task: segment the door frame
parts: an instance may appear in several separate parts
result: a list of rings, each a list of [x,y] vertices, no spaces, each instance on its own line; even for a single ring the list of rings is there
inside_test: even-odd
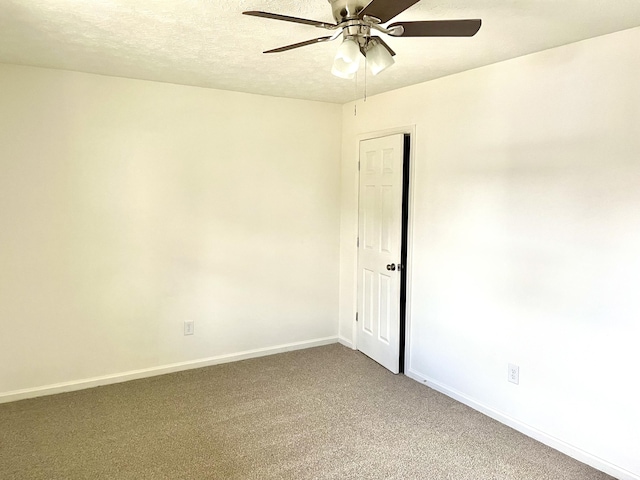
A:
[[[360,142],[363,141],[396,134],[402,134],[409,135],[410,142],[408,179],[403,177],[403,199],[406,193],[404,189],[408,188],[407,205],[407,224],[406,265],[404,265],[404,273],[406,280],[405,288],[404,317],[404,336],[400,338],[400,347],[401,351],[400,366],[401,375],[410,370],[411,334],[411,290],[413,246],[413,228],[414,192],[411,187],[414,183],[415,163],[416,125],[399,127],[364,133],[356,136],[356,153],[355,159],[356,167],[356,198],[355,235],[353,245],[356,263],[353,273],[354,281],[352,327],[353,349],[358,349],[358,325],[356,321],[358,286],[357,276],[358,250],[356,239],[359,235],[360,185],[360,172],[357,167],[359,159]],[[400,333],[402,333],[402,317],[401,319]],[[403,171],[406,169],[403,161]]]

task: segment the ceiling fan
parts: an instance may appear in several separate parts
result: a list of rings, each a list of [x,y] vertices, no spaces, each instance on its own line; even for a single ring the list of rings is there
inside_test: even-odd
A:
[[[372,73],[376,75],[394,63],[393,58],[396,54],[381,37],[371,34],[377,32],[397,37],[471,37],[477,33],[482,23],[480,19],[399,22],[382,26],[420,0],[329,0],[336,24],[259,11],[246,11],[242,14],[314,26],[332,31],[333,35],[325,36],[265,51],[264,53],[278,53],[305,46],[334,40],[342,34],[343,41],[337,52],[332,69],[333,74],[342,78],[352,79],[359,68],[360,58],[365,57]]]

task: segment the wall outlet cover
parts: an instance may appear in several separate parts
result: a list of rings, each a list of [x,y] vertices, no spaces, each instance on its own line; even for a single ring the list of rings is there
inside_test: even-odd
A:
[[[194,321],[185,321],[184,324],[184,335],[193,335],[194,333]]]
[[[519,366],[513,364],[509,364],[508,367],[508,381],[515,384],[519,384]]]

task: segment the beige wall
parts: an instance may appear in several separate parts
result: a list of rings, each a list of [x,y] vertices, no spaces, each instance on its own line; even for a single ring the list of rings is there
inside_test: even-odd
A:
[[[355,241],[357,230],[357,140],[371,133],[406,126],[415,126],[410,281],[409,374],[583,460],[623,478],[640,478],[640,413],[635,369],[640,363],[640,294],[640,129],[640,29],[633,29],[532,55],[358,101],[358,115],[353,117],[353,103],[343,107],[343,136],[340,335],[345,344],[354,341],[355,283]],[[507,363],[520,365],[520,386],[507,383]]]
[[[50,385],[252,351],[333,340],[338,329],[344,343],[353,342],[357,173],[357,140],[372,133],[406,127],[415,131],[411,237],[409,374],[577,457],[624,478],[640,478],[640,420],[633,371],[639,363],[640,307],[636,287],[640,282],[640,99],[639,29],[633,29],[369,98],[353,117],[353,104],[339,106],[23,67],[0,66],[0,395]],[[521,382],[517,387],[505,381],[508,362],[520,364]],[[182,321],[195,320],[196,335],[183,337]]]
[[[339,213],[340,106],[51,70],[0,65],[0,394],[69,382],[291,344],[304,345],[335,339],[337,326]],[[183,337],[184,320],[195,320],[195,336]]]

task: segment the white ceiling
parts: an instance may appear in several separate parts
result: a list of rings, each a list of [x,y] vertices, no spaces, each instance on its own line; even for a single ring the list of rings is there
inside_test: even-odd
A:
[[[0,63],[38,66],[278,96],[342,103],[361,97],[365,79],[362,68],[357,83],[330,75],[331,63],[339,41],[317,44],[278,54],[261,54],[265,50],[330,34],[315,27],[241,15],[244,10],[260,10],[330,22],[334,22],[328,0],[0,0]],[[422,0],[392,21],[441,19],[482,18],[483,25],[479,33],[473,38],[387,38],[387,42],[397,53],[396,64],[376,77],[367,76],[367,93],[371,95],[565,44],[633,27],[640,26],[640,0]]]

